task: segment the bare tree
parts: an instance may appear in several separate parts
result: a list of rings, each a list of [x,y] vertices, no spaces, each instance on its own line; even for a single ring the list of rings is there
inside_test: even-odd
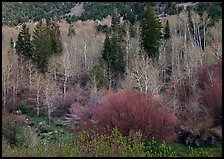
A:
[[[126,65],[126,69],[128,69],[129,65],[129,56],[130,48],[131,46],[129,45],[131,45],[130,42],[130,33],[129,28],[130,30],[130,25],[127,21],[126,24],[126,34],[125,41],[126,45],[125,50],[125,57]]]
[[[163,85],[162,82],[159,81],[159,69],[155,67],[152,61],[147,57],[141,56],[142,55],[137,55],[133,61],[131,62],[129,70],[128,70],[126,79],[125,83],[127,86],[128,87],[133,87],[139,89],[140,91],[149,92],[149,91],[153,93],[153,94],[157,94],[160,90]]]
[[[48,119],[48,123],[52,122],[51,121],[51,115],[54,110],[55,110],[54,103],[55,99],[59,97],[57,96],[60,95],[60,89],[59,89],[57,84],[49,77],[52,77],[48,74],[47,73],[45,80],[45,104],[47,108]]]

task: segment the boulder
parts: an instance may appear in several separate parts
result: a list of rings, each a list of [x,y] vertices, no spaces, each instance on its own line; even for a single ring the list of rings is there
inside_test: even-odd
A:
[[[222,126],[216,126],[218,127],[214,127],[208,130],[208,132],[219,140],[222,141]]]

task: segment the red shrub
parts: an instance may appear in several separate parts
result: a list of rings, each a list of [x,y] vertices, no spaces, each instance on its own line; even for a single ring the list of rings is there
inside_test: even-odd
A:
[[[213,117],[216,125],[218,125],[222,124],[222,81],[218,77],[214,77],[213,79],[213,83],[205,83],[204,86],[204,92],[203,90],[200,94],[200,99],[199,99],[202,104],[209,110],[209,112]]]
[[[91,107],[92,118],[95,124],[94,124],[98,129],[101,133],[105,133],[110,132],[111,129],[116,126],[123,135],[128,135],[130,131],[136,131],[141,130],[143,134],[143,139],[154,137],[158,140],[163,140],[170,141],[175,139],[175,135],[173,129],[176,123],[174,116],[169,113],[165,108],[162,108],[160,104],[154,100],[153,101],[152,95],[137,92],[129,91],[119,91],[121,92],[114,93],[110,92],[105,95],[106,102],[97,106]]]
[[[201,88],[199,91],[200,99],[199,97],[199,102],[203,104],[209,111],[209,113],[214,119],[216,125],[220,125],[222,122],[222,59],[217,59],[216,63],[214,64],[209,65],[205,64],[200,68],[198,70],[197,74],[196,74],[198,78],[198,84]]]

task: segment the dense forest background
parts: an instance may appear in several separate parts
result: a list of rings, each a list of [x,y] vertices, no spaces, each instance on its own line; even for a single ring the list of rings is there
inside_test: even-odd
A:
[[[127,156],[220,156],[220,144],[222,140],[222,80],[222,2],[104,2],[2,2],[2,105],[3,155],[8,156]],[[198,148],[207,145],[215,147],[202,150]],[[183,147],[187,145],[196,146],[196,149]],[[30,151],[25,151],[28,146]]]

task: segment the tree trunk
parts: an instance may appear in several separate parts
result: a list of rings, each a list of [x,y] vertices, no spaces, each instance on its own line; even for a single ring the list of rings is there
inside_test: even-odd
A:
[[[129,27],[127,23],[126,36],[126,40],[125,38],[126,42],[126,53],[125,57],[126,65],[126,69],[128,69],[129,65],[129,57],[130,43],[130,36]]]
[[[37,91],[37,116],[41,115],[40,114],[40,76],[38,76],[37,79],[36,87]]]

